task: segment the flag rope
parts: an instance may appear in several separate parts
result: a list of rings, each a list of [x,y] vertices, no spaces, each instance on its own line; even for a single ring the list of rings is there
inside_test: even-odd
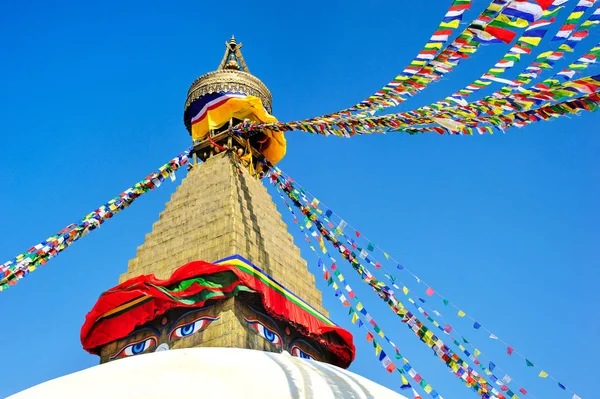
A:
[[[430,330],[397,299],[392,291],[385,284],[378,282],[367,269],[359,263],[354,254],[350,255],[349,251],[334,238],[332,239],[332,233],[326,230],[324,226],[310,209],[302,206],[292,185],[287,181],[283,183],[278,176],[282,176],[278,167],[271,172],[271,177],[288,196],[295,206],[299,208],[307,219],[306,227],[310,228],[313,224],[317,224],[317,234],[331,242],[361,277],[363,281],[371,286],[380,298],[386,302],[392,311],[402,318],[403,322],[427,345],[454,374],[464,382],[466,386],[478,393],[489,398],[503,398],[499,392],[480,375],[467,364],[459,355],[455,353],[438,337]],[[517,399],[517,395],[511,395],[512,399]],[[325,251],[323,243],[322,249]]]
[[[340,220],[340,224],[336,230],[341,231],[347,227],[354,231],[357,236],[362,238],[370,243],[373,247],[379,251],[389,260],[397,264],[397,268],[408,273],[420,284],[426,287],[425,293],[429,296],[435,295],[442,299],[445,306],[451,306],[456,309],[458,317],[466,317],[472,321],[474,329],[487,331],[490,339],[500,342],[505,346],[509,355],[515,354],[525,360],[527,367],[531,367],[540,370],[538,377],[543,378],[549,378],[556,382],[558,386],[561,390],[567,391],[573,394],[572,399],[581,399],[573,390],[568,388],[554,377],[530,361],[524,354],[517,350],[495,334],[485,326],[483,326],[454,303],[443,296],[409,269],[404,266],[378,246],[369,241],[367,237],[361,234],[357,230],[342,219],[339,215],[334,212],[324,204],[321,204],[328,209],[324,216],[325,220],[330,220],[331,216],[335,215]],[[304,196],[308,195],[313,198],[313,201],[305,200],[305,202],[322,213],[318,206],[321,202],[313,195],[288,176],[277,167],[273,167],[271,174],[271,179],[281,177],[285,179],[285,183],[288,184]],[[395,276],[382,264],[385,271],[395,280]],[[312,213],[314,219],[308,219],[313,222],[319,217]],[[327,238],[327,234],[322,236]],[[529,394],[526,390],[524,394]],[[377,286],[373,287],[377,290]],[[284,190],[289,195],[290,194]]]
[[[187,163],[192,147],[190,147],[143,179],[89,214],[77,223],[70,224],[60,231],[1,265],[0,266],[0,292],[18,283],[18,281],[37,269],[40,265],[44,265],[51,259],[56,256],[80,238],[99,227],[106,221],[133,203],[137,198],[159,186],[168,177],[175,181],[175,171]]]

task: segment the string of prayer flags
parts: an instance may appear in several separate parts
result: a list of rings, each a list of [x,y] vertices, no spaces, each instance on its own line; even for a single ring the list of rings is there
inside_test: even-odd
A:
[[[69,225],[55,234],[12,259],[0,265],[0,291],[6,290],[30,273],[36,270],[39,266],[44,265],[51,259],[56,256],[80,238],[99,227],[106,221],[130,205],[139,197],[157,187],[167,178],[174,180],[175,176],[174,172],[187,163],[192,146],[148,176],[84,217],[81,221]]]
[[[340,232],[330,232],[308,205],[310,204],[307,198],[301,198],[297,195],[301,191],[307,193],[303,188],[298,189],[297,183],[291,183],[291,179],[287,179],[279,168],[273,168],[271,172],[275,174],[280,188],[287,194],[289,199],[309,217],[314,217],[315,228],[348,260],[355,271],[360,274],[362,280],[370,285],[380,297],[386,301],[390,307],[408,323],[414,331],[432,335],[431,331],[426,328],[412,313],[407,310],[401,302],[397,300],[393,293],[387,285],[377,280],[371,272],[360,263],[355,255],[335,238],[335,234]],[[457,315],[464,313],[464,317],[468,317],[473,323],[473,328],[477,330],[482,329],[488,332],[490,338],[498,341],[505,345],[508,355],[517,355],[522,357],[528,367],[538,368],[528,359],[475,320],[419,278],[411,271],[403,266],[402,270],[404,270],[414,277],[417,282],[426,286],[429,291],[441,298],[446,306],[452,306],[458,311]],[[515,393],[507,386],[513,379],[506,374],[501,379],[494,375],[492,370],[498,369],[492,361],[486,369],[479,363],[483,371],[491,378],[493,382],[502,387],[501,391],[509,397]],[[554,380],[559,388],[572,393],[572,398],[579,398],[576,394],[541,368],[538,375],[541,378],[549,378]],[[375,249],[386,254],[385,258],[394,264],[399,264],[393,257],[374,244]],[[467,364],[455,354],[449,352],[458,365]],[[411,299],[409,301],[424,315],[426,314],[415,301]],[[328,208],[328,220],[332,220],[332,216],[338,216]],[[481,351],[475,347],[473,353],[475,358],[481,355]],[[408,289],[403,286],[402,291],[408,296]],[[345,228],[356,230],[346,223]],[[371,243],[365,236],[361,235],[364,240]],[[462,337],[464,344],[469,342]],[[597,95],[594,101],[600,101]],[[386,274],[386,277],[392,277],[392,274]],[[445,329],[437,323],[439,329]],[[427,316],[427,320],[432,321],[431,317]],[[572,101],[582,101],[586,100],[578,99]],[[306,204],[302,206],[301,199]],[[454,345],[461,345],[457,341]],[[350,237],[345,234],[346,240]],[[421,297],[420,302],[425,302]],[[400,288],[394,284],[394,288]],[[487,387],[480,384],[479,387]],[[445,345],[443,348],[450,349]],[[371,260],[370,265],[375,262]],[[470,360],[474,358],[469,355]],[[439,315],[439,311],[434,314]],[[418,327],[416,331],[414,325]]]
[[[398,88],[402,86],[404,81],[417,72],[430,60],[436,56],[449,40],[450,37],[459,26],[464,14],[471,6],[471,0],[454,0],[439,25],[423,48],[404,70],[389,83],[374,94],[356,105],[338,113],[348,113],[358,110],[368,110],[376,107],[383,108],[398,105],[397,99],[402,92],[400,91],[397,95]],[[388,96],[392,91],[395,96]]]
[[[513,109],[515,108],[510,102],[509,96],[516,90],[521,90],[522,86],[529,83],[540,75],[543,70],[551,69],[568,52],[560,51],[557,49],[541,53],[536,58],[531,64],[512,81],[501,79],[496,76],[486,75],[487,79],[498,82],[505,83],[505,86],[492,94],[465,106],[462,110],[469,111],[494,112],[495,107],[501,107],[509,105]],[[564,36],[570,39],[577,37],[584,38],[587,34],[587,28],[596,26],[600,17],[600,9],[597,9],[584,23],[577,31],[570,36]],[[570,69],[564,70],[547,79],[540,84],[545,85],[551,84],[558,77],[563,76],[563,81],[573,78],[577,69],[582,70],[586,68],[587,64],[576,64],[575,69]],[[561,30],[568,26],[571,32],[575,27],[578,20],[583,16],[583,12],[574,12],[567,19]],[[586,0],[581,0],[575,8],[581,10],[589,8],[593,3]],[[577,40],[570,40],[570,48],[574,49],[581,39]],[[514,61],[520,60],[520,54],[506,56]],[[595,59],[594,49],[586,55]],[[435,103],[428,108],[423,106],[423,109],[436,108]],[[507,100],[510,104],[505,104]]]
[[[462,99],[490,85],[493,81],[497,81],[499,76],[517,64],[520,60],[521,48],[528,45],[532,47],[538,46],[548,29],[548,26],[554,22],[555,18],[548,20],[534,22],[528,28],[529,22],[523,19],[518,19],[523,22],[519,26],[514,26],[514,22],[506,16],[506,12],[511,9],[509,4],[507,9],[493,20],[490,23],[483,31],[478,29],[471,29],[476,35],[476,40],[483,42],[493,42],[494,37],[509,44],[517,34],[512,31],[503,28],[507,26],[516,27],[528,27],[517,41],[503,57],[491,68],[478,79],[443,100],[437,102],[428,106],[412,111],[418,115],[424,112],[434,112],[445,105],[449,107],[458,104],[464,104]],[[556,4],[563,0],[557,0]],[[489,36],[484,35],[489,32]]]
[[[350,299],[354,299],[356,303],[355,308],[350,307],[348,313],[351,317],[351,322],[359,327],[365,325],[367,329],[366,338],[367,342],[371,342],[375,348],[375,353],[384,369],[391,373],[395,370],[399,371],[401,378],[401,389],[413,388],[403,374],[408,374],[434,399],[438,398],[443,399],[433,388],[433,387],[422,378],[410,364],[408,359],[401,354],[397,346],[388,337],[360,301],[348,283],[345,287]],[[340,283],[344,283],[345,279],[337,267],[334,259],[330,257],[332,261],[332,265],[327,267],[313,246],[309,246],[318,259],[318,265],[323,272],[323,277],[333,289],[336,297],[339,297],[341,302],[343,296],[337,284],[331,276],[335,275]],[[385,352],[375,339],[375,335],[368,330],[370,325],[377,335],[385,339],[394,349],[396,353],[395,358],[402,359],[404,363],[404,367],[397,367],[393,361]],[[300,231],[305,235],[306,239],[310,242],[309,236],[302,225],[298,224]],[[276,187],[281,198],[287,203],[284,198],[280,187]],[[362,323],[361,316],[367,320],[367,323]]]
[[[504,79],[500,75],[517,65],[523,55],[532,53],[555,22],[561,10],[565,8],[566,0],[545,1],[543,6],[534,1],[495,0],[448,45],[446,35],[437,31],[432,40],[442,40],[442,44],[419,54],[416,64],[409,67],[392,82],[367,100],[340,113],[287,123],[257,124],[245,122],[231,129],[241,135],[258,130],[289,131],[298,130],[321,135],[334,135],[345,138],[366,134],[383,134],[389,132],[404,132],[412,135],[425,133],[474,134],[492,133],[550,119],[541,111],[532,116],[521,113],[581,94],[592,94],[595,90],[578,82],[570,86],[562,86],[573,79],[575,75],[596,62],[600,49],[596,47],[563,70],[533,87],[524,87],[546,70],[553,68],[556,62],[572,52],[579,42],[589,36],[589,30],[600,25],[600,6],[577,28],[578,21],[585,19],[586,11],[596,2],[580,0],[559,30],[558,39],[554,41],[559,47],[538,54],[533,62],[513,80]],[[373,117],[375,110],[399,104],[423,90],[431,83],[439,80],[464,60],[472,57],[486,37],[491,41],[512,41],[517,35],[512,29],[525,29],[506,54],[478,79],[443,100],[412,111]],[[490,85],[495,82],[503,83],[504,87],[492,94],[474,102],[466,102],[466,97]],[[452,4],[457,6],[443,23],[457,25],[458,18],[470,5],[470,1],[456,2]],[[575,110],[569,114],[578,114]]]
[[[429,313],[409,295],[409,291],[407,287],[402,285],[401,281],[388,274],[384,274],[391,282],[394,288],[399,289],[399,286],[395,283],[398,282],[402,287],[402,291],[407,298],[408,301],[435,327],[446,334],[450,335],[450,338],[452,342],[469,359],[476,365],[478,365],[485,374],[489,376],[490,380],[495,383],[501,379],[489,370],[483,364],[477,357],[482,355],[481,351],[471,345],[463,335],[462,342],[472,347],[474,355],[452,335],[453,329],[449,324],[444,325],[428,314]],[[353,246],[353,248],[357,247],[356,243],[351,237],[344,233],[343,234],[344,238]],[[422,305],[423,306],[427,307],[426,302],[423,298],[418,298]],[[491,359],[490,362],[492,369],[497,368]],[[459,309],[458,316],[467,315]],[[433,311],[433,313],[440,317],[439,312]],[[304,203],[308,204],[307,200],[303,199]],[[499,367],[498,371],[503,371]],[[508,390],[509,386],[506,386],[506,390]]]
[[[389,100],[393,99],[400,103],[410,96],[414,96],[424,89],[431,83],[439,80],[445,75],[453,70],[462,60],[470,58],[477,50],[481,42],[477,40],[478,36],[476,32],[484,31],[491,20],[501,13],[510,4],[512,0],[493,0],[487,8],[455,39],[439,54],[427,62],[425,62],[411,70],[404,70],[411,77],[405,78],[401,81],[401,85],[387,92],[381,94],[381,98]],[[405,97],[397,95],[400,94]]]
[[[530,109],[526,111],[518,111],[503,115],[472,117],[467,115],[465,119],[447,116],[449,122],[454,124],[456,128],[439,127],[439,122],[432,119],[422,119],[421,123],[426,123],[430,126],[415,126],[416,120],[407,123],[406,118],[399,114],[395,114],[378,117],[347,119],[327,128],[334,129],[343,129],[352,125],[357,134],[365,134],[395,132],[405,132],[411,134],[431,133],[465,135],[493,133],[494,128],[502,132],[511,127],[522,127],[535,122],[547,121],[551,118],[577,114],[581,111],[595,112],[600,102],[597,94],[600,90],[600,74],[564,83],[540,93],[534,92],[529,95],[515,94],[512,101],[524,105],[518,107]],[[293,129],[288,123],[276,126],[262,126],[271,129]],[[560,102],[538,108],[532,108],[535,104],[547,102],[552,100]],[[559,101],[567,97],[576,96],[590,91],[591,94],[568,101]],[[308,127],[297,125],[298,130],[311,131]],[[373,126],[379,126],[375,130]],[[252,124],[245,127],[250,128]]]
[[[358,262],[355,256],[349,255],[349,250],[341,245],[322,224],[318,217],[314,217],[314,222],[318,231],[333,244],[350,263],[354,270],[360,274],[364,281],[371,285],[382,299],[388,303],[389,307],[403,319],[415,334],[433,350],[446,365],[454,371],[458,370],[457,375],[469,387],[479,394],[486,394],[490,397],[497,397],[489,394],[491,392],[499,392],[474,370],[457,354],[452,351],[440,338],[436,336],[421,322],[398,301],[386,285],[376,280],[371,273]],[[276,169],[277,177],[279,187],[302,212],[309,217],[313,217],[312,210],[307,206],[303,206],[297,193],[299,192],[289,180],[284,182],[279,169]]]

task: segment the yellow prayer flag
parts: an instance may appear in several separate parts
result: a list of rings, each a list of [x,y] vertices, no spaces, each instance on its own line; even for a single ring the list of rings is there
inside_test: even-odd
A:
[[[376,355],[379,355],[382,350],[382,347],[378,344],[377,343],[375,348],[376,350]]]
[[[548,374],[544,371],[543,370],[539,373],[539,377],[543,378],[547,378],[548,376]]]
[[[356,306],[356,310],[360,311],[361,309],[362,311],[363,307],[362,303],[359,302]]]
[[[429,384],[427,384],[424,389],[425,392],[429,394],[431,393],[433,389],[432,388]]]
[[[546,58],[554,53],[552,52],[554,51],[546,51],[548,52],[543,52],[537,55],[539,56],[536,57],[536,61],[542,59],[542,58]]]
[[[378,334],[380,337],[385,338],[385,335],[381,329]]]
[[[519,38],[519,41],[531,44],[531,45],[535,46],[539,45],[542,39],[539,37],[524,37],[526,36]]]
[[[333,282],[332,287],[337,290],[339,287],[336,282]]]
[[[485,11],[498,12],[502,11],[503,7],[503,6],[499,4],[492,3],[490,4],[489,4]]]
[[[460,317],[462,317],[466,316],[466,313],[464,311],[460,310],[459,310],[457,315]]]
[[[480,355],[482,353],[477,349],[475,349],[474,352],[474,356],[476,357]]]
[[[569,15],[568,19],[577,19],[581,18],[581,16],[585,13],[582,11],[578,11],[580,12],[573,12]]]
[[[430,42],[425,45],[426,50],[427,49],[436,49],[438,50],[442,48],[442,42]]]
[[[384,257],[385,255],[386,259],[389,259],[389,255],[388,254],[384,252]]]
[[[409,289],[405,286],[404,285],[402,289],[404,294],[407,295],[409,291]]]
[[[352,319],[352,323],[355,324],[358,319],[359,318],[357,313],[353,313]]]
[[[450,22],[441,22],[439,26],[441,28],[456,28],[459,26],[460,20],[458,19],[456,19]]]
[[[519,28],[523,28],[528,27],[529,23],[528,21],[521,18],[517,18],[514,20],[509,19],[506,15],[502,14],[500,14],[493,20],[501,22],[511,27]]]

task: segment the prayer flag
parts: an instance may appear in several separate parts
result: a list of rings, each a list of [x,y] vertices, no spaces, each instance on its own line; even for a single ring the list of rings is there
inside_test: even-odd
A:
[[[433,295],[435,291],[430,287],[428,287],[426,291],[426,293],[428,296],[432,296]]]
[[[516,32],[511,31],[503,28],[487,25],[484,30],[486,32],[498,39],[506,43],[510,43],[514,38],[516,36]]]
[[[466,314],[464,311],[460,310],[459,310],[457,314],[459,317],[463,317],[467,315]]]
[[[539,374],[539,377],[543,378],[547,378],[548,377],[548,373],[546,373],[546,372],[542,370]]]
[[[530,361],[528,359],[524,359],[526,360],[526,365],[529,367],[534,367],[534,364]]]
[[[514,351],[512,347],[508,346],[507,349],[507,351],[508,355],[512,355],[513,351]]]
[[[473,326],[475,329],[479,329],[481,326],[478,322],[474,322]]]

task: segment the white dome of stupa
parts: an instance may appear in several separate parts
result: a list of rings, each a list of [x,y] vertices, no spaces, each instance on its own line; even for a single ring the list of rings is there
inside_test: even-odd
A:
[[[99,365],[43,383],[13,395],[9,399],[58,398],[64,399],[99,398],[126,399],[177,398],[258,398],[262,399],[309,398],[327,399],[332,398],[373,399],[407,399],[401,395],[358,375],[330,364],[293,357],[289,355],[237,348],[188,348],[144,354]]]

